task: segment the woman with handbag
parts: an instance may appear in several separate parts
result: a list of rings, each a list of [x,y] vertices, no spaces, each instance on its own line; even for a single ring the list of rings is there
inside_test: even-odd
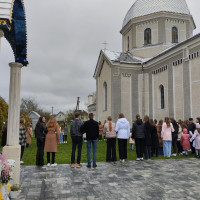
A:
[[[35,130],[35,135],[37,142],[37,148],[36,161],[36,165],[39,166],[43,166],[44,164],[44,152],[45,136],[46,132],[47,134],[47,129],[45,123],[45,117],[39,117],[39,119],[36,125]]]

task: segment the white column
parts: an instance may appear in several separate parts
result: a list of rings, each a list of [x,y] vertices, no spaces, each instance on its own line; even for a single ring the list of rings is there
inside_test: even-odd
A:
[[[14,62],[9,64],[10,68],[10,81],[9,96],[9,100],[8,121],[7,142],[7,146],[3,147],[3,151],[7,153],[7,157],[10,159],[14,159],[16,162],[16,166],[14,170],[14,174],[13,181],[14,184],[19,184],[20,178],[20,156],[21,148],[19,144],[19,129],[20,109],[20,97],[21,77],[21,68],[24,66],[20,63],[14,63]]]

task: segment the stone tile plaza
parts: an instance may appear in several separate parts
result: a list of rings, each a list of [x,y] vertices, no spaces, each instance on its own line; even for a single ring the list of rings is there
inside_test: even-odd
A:
[[[131,199],[136,200],[168,200],[172,199],[185,200],[198,200],[200,197],[200,183],[198,174],[200,173],[200,160],[195,159],[179,160],[170,160],[155,160],[139,162],[135,161],[128,161],[124,163],[117,162],[115,163],[97,163],[98,167],[95,169],[88,169],[85,164],[81,169],[75,168],[71,170],[70,165],[60,165],[55,168],[54,167],[39,169],[34,166],[25,166],[21,167],[21,179],[22,183],[21,187],[22,191],[19,197],[20,200],[26,200],[43,199],[53,200],[57,199],[62,200],[92,200],[97,199],[101,200],[110,199],[116,199],[127,200]]]

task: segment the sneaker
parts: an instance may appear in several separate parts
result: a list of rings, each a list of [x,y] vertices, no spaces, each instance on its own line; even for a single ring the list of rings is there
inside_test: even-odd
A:
[[[91,168],[91,164],[90,166],[88,163],[87,168]]]
[[[20,164],[23,164],[24,162],[25,161],[20,161]]]
[[[50,165],[50,163],[48,163],[47,166],[48,168]]]
[[[137,158],[136,161],[140,161],[140,158]]]
[[[55,163],[50,166],[54,166],[53,167],[57,166],[57,163]]]
[[[76,166],[77,168],[81,168],[82,166],[82,165],[77,163]]]
[[[122,162],[123,163],[126,161],[123,159]]]
[[[144,157],[140,158],[141,161],[145,160],[142,158]]]
[[[122,159],[120,159],[120,162],[122,162]]]
[[[96,168],[97,167],[96,163],[94,166],[93,164],[93,168]]]
[[[172,154],[172,156],[176,156],[178,154],[173,153],[175,154]]]
[[[73,163],[69,166],[72,168],[74,168],[74,163]]]

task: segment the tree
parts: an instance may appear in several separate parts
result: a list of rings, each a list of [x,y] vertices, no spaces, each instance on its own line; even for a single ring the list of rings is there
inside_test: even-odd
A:
[[[69,123],[75,119],[74,115],[75,115],[76,112],[79,112],[81,115],[81,117],[83,121],[88,119],[88,113],[86,111],[82,110],[76,111],[75,109],[73,110],[68,110],[66,113],[66,117],[67,115],[66,119],[67,123]]]
[[[36,112],[41,116],[45,117],[47,121],[50,119],[50,112],[47,112],[40,108],[36,100],[32,97],[27,97],[29,98],[23,98],[21,99],[20,112],[22,116],[24,114],[28,116],[29,115],[31,111],[35,111]]]

